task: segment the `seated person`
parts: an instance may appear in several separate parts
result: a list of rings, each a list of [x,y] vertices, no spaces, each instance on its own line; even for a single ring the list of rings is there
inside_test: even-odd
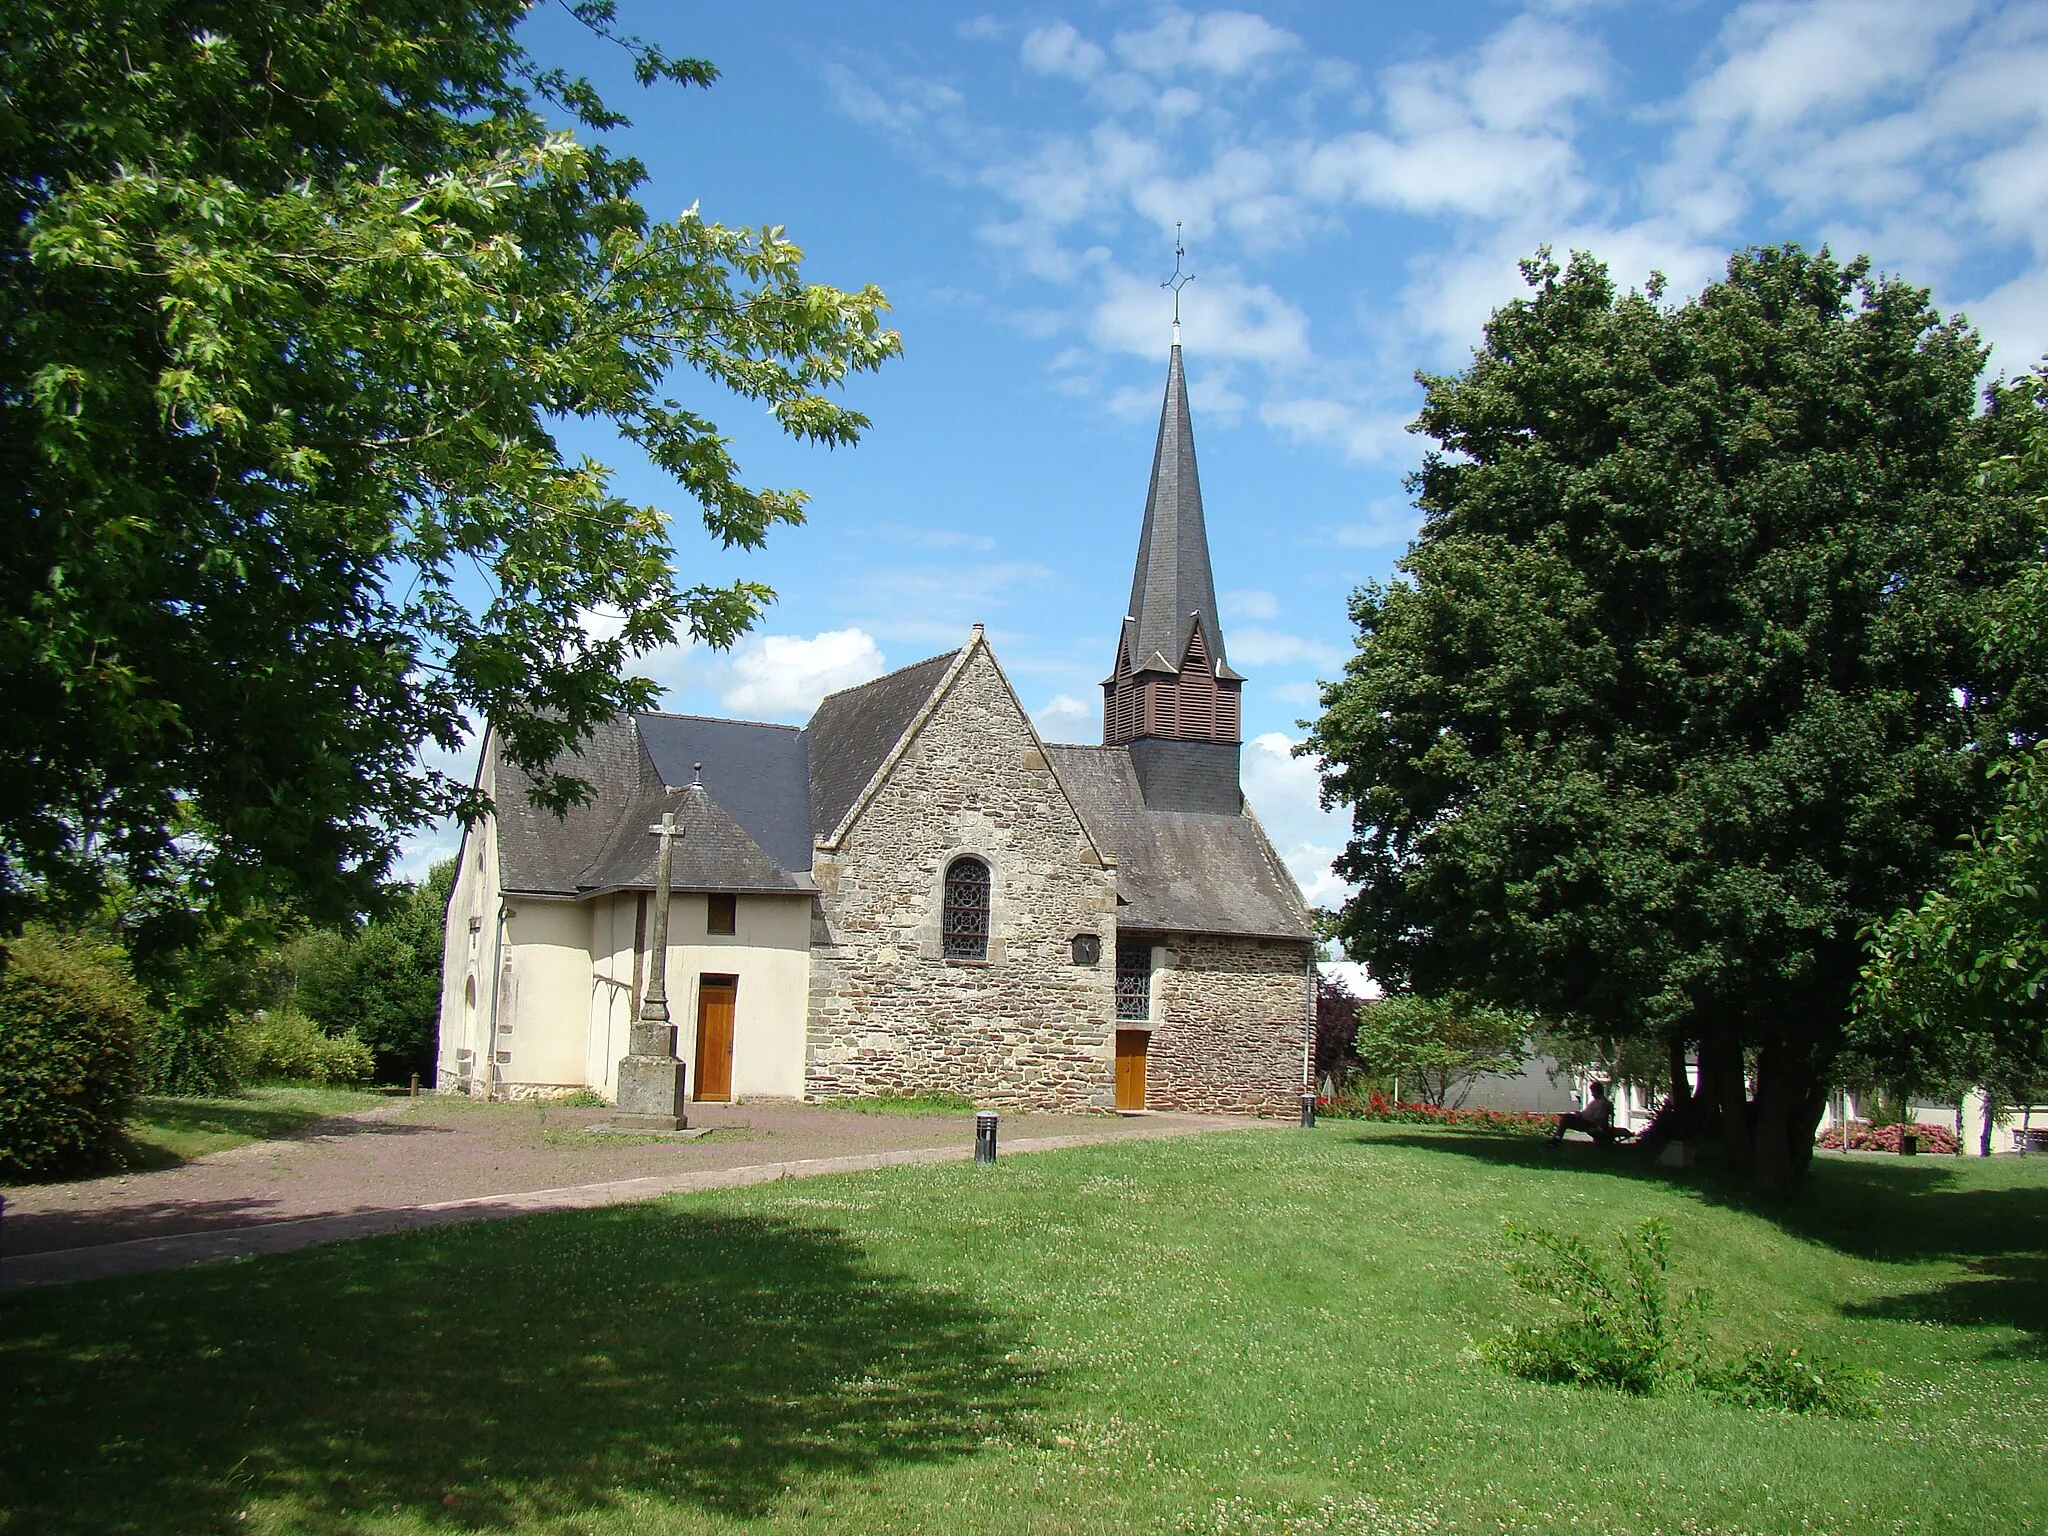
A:
[[[1605,1144],[1614,1141],[1614,1105],[1608,1094],[1608,1084],[1595,1078],[1590,1085],[1590,1096],[1579,1110],[1560,1115],[1555,1129],[1549,1139],[1552,1146],[1560,1143],[1567,1131],[1575,1129],[1586,1133],[1596,1141]]]

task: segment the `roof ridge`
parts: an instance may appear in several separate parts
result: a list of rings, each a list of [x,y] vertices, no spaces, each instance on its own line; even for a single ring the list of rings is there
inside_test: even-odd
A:
[[[957,647],[952,651],[940,653],[894,669],[862,682],[825,694],[820,701],[821,706],[826,700],[840,697],[891,679],[920,667],[941,661],[948,661],[957,656],[962,647]]]
[[[843,698],[848,694],[855,694],[864,688],[870,688],[879,682],[889,682],[889,678],[901,678],[905,672],[913,672],[925,666],[932,666],[932,662],[947,662],[967,648],[963,645],[954,645],[950,651],[941,651],[936,655],[929,655],[920,662],[911,662],[869,678],[864,682],[852,682],[843,688],[836,688],[817,701],[822,706],[826,698]]]
[[[639,710],[630,712],[632,718],[655,718],[704,721],[710,723],[745,725],[800,733],[806,728],[781,722],[760,721],[736,717],[711,716],[690,712],[655,710]]]

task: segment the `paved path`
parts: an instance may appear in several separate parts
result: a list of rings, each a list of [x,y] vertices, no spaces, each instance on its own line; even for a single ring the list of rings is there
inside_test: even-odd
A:
[[[972,1156],[973,1121],[962,1116],[896,1117],[790,1104],[692,1105],[692,1123],[717,1133],[695,1142],[636,1141],[584,1134],[606,1110],[421,1098],[324,1121],[289,1139],[245,1145],[156,1172],[9,1190],[0,1247],[0,1291],[138,1273],[258,1253],[278,1252],[383,1233],[543,1211],[594,1207],[676,1193],[907,1164],[964,1160]],[[1253,1127],[1273,1123],[1212,1115],[1085,1116],[1017,1115],[1003,1117],[1002,1155]]]

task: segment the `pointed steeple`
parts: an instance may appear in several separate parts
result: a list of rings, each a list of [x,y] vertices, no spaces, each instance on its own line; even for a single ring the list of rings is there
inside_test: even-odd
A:
[[[1238,679],[1228,665],[1217,612],[1193,434],[1178,339],[1171,348],[1165,393],[1124,635],[1129,670],[1134,673],[1180,673],[1199,625],[1207,657],[1218,678]]]
[[[1105,743],[1116,745],[1143,738],[1235,743],[1238,739],[1240,675],[1229,666],[1218,614],[1180,345],[1171,346],[1167,381],[1130,599],[1111,676],[1105,680]]]

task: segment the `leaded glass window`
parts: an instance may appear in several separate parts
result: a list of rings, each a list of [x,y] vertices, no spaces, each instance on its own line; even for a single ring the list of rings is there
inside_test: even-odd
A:
[[[1150,1018],[1151,945],[1139,943],[1120,943],[1117,948],[1116,985],[1116,1016],[1119,1020],[1144,1021]]]
[[[990,923],[990,899],[991,879],[988,865],[979,858],[968,856],[955,859],[946,871],[943,914],[943,954],[948,959],[981,961],[987,958]]]

